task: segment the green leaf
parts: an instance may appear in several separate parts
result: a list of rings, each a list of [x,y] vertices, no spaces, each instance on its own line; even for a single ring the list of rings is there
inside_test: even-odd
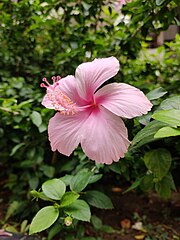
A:
[[[68,186],[69,186],[74,176],[66,174],[66,175],[60,178],[59,179],[63,181],[67,187]]]
[[[174,96],[164,100],[160,105],[160,109],[167,110],[172,109],[176,109],[180,110],[180,96],[178,95],[179,96]]]
[[[94,228],[95,229],[102,232],[111,233],[115,233],[118,232],[111,227],[112,226],[107,225],[103,225],[102,220],[96,216],[94,214],[91,218],[91,221]]]
[[[91,214],[89,206],[85,201],[81,200],[77,200],[75,201],[70,205],[69,206],[64,208],[64,212],[74,218],[78,220],[84,221],[88,221],[89,223],[91,215]]]
[[[154,178],[153,174],[148,174],[144,176],[140,184],[141,191],[142,189],[144,192],[148,192],[152,190],[154,186],[154,181],[153,183]]]
[[[103,225],[102,220],[96,216],[94,215],[92,215],[91,218],[91,222],[94,228],[97,230],[101,229],[101,228]]]
[[[37,213],[33,219],[30,225],[29,235],[30,233],[30,235],[35,233],[40,232],[50,227],[57,219],[59,215],[59,211],[53,206],[48,206],[43,208],[39,211]]]
[[[84,197],[87,202],[91,205],[97,208],[104,209],[112,209],[113,207],[113,205],[110,198],[108,196],[101,192],[94,190],[90,191],[87,191]]]
[[[76,199],[78,199],[80,195],[78,193],[74,192],[66,192],[63,196],[61,200],[60,207],[64,207],[69,205],[73,203]]]
[[[92,174],[92,172],[89,172],[84,169],[80,171],[80,173],[79,171],[77,175],[72,178],[70,185],[70,189],[73,191],[77,192],[81,192],[88,184]]]
[[[103,174],[94,174],[96,175],[91,175],[89,180],[88,184],[91,184],[96,182],[102,178],[103,176]]]
[[[13,201],[9,206],[7,210],[7,212],[5,218],[6,221],[20,208],[21,204],[21,202],[15,201]]]
[[[30,116],[31,119],[35,126],[36,125],[37,127],[41,127],[40,126],[42,122],[42,118],[40,113],[35,111],[33,111]]]
[[[156,121],[155,120],[151,122],[146,125],[142,130],[137,133],[132,142],[131,147],[132,148],[136,147],[137,148],[142,146],[143,145],[156,140],[154,137],[155,133],[161,128],[165,126],[167,126],[168,125],[162,122]]]
[[[30,116],[31,119],[34,125],[36,125],[37,127],[41,127],[40,126],[42,123],[42,118],[39,112],[35,111],[34,110]]]
[[[172,160],[170,152],[168,150],[161,148],[153,150],[152,150],[146,153],[144,157],[144,161],[146,166],[154,175],[158,180],[161,180],[168,172],[171,165]]]
[[[55,172],[55,168],[51,166],[45,165],[46,164],[40,166],[40,170],[43,171],[44,175],[48,177],[48,178],[52,178],[53,177]]]
[[[174,127],[170,127],[166,126],[168,127],[164,127],[158,130],[157,133],[153,136],[156,138],[162,138],[174,136],[179,136],[180,134],[180,129],[172,128]]]
[[[172,110],[162,110],[157,112],[152,115],[152,119],[153,118],[159,121],[172,125],[176,126],[180,126],[180,110],[174,109],[170,109]]]
[[[163,96],[168,92],[166,91],[161,87],[158,88],[151,91],[146,95],[149,100],[154,100],[159,98]]]
[[[18,144],[14,147],[13,148],[10,154],[10,156],[13,156],[21,147],[25,145],[25,143],[20,143]]]
[[[43,191],[46,196],[52,199],[56,200],[60,200],[64,194],[66,190],[66,185],[59,179],[51,179],[53,180],[49,180],[44,183],[43,182],[42,189]]]
[[[143,177],[139,178],[134,182],[133,183],[126,191],[123,192],[126,193],[133,190],[138,187],[141,183],[141,182],[143,179]]]
[[[166,176],[162,179],[162,180],[156,183],[155,184],[155,189],[160,196],[166,199],[170,198],[171,196],[171,190],[176,190],[173,179],[171,174],[170,174]]]

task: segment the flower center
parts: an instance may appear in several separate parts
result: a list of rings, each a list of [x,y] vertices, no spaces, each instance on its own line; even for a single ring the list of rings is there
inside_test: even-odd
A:
[[[48,82],[46,78],[43,78],[42,81],[46,83],[41,83],[41,85],[40,86],[45,88],[47,89],[47,93],[46,95],[51,104],[55,110],[60,112],[61,114],[66,115],[72,115],[76,113],[75,108],[75,103],[73,103],[73,101],[60,90],[60,86],[59,82],[61,78],[60,76],[55,77],[55,76],[52,77],[53,83],[52,85]]]

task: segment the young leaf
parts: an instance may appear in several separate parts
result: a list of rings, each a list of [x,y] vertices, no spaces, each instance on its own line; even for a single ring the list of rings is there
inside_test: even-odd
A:
[[[92,172],[88,172],[84,170],[81,171],[76,175],[72,178],[72,180],[70,184],[70,188],[71,190],[76,192],[80,192],[88,185],[90,178],[92,174]]]
[[[51,179],[53,180],[49,180],[44,183],[43,182],[42,189],[43,191],[46,196],[52,199],[56,200],[60,200],[64,194],[66,190],[66,185],[59,179]]]
[[[60,207],[64,207],[69,205],[73,203],[76,199],[78,199],[80,195],[78,193],[74,192],[66,192],[63,196],[61,200],[61,202]]]
[[[150,151],[146,153],[144,157],[144,161],[146,166],[154,175],[158,180],[161,180],[168,172],[171,165],[172,160],[170,152],[168,150],[161,148],[157,149],[155,149]]]
[[[101,192],[93,190],[89,191],[87,191],[84,197],[85,197],[85,200],[91,205],[98,208],[103,209],[112,209],[113,207],[113,205],[110,198],[108,196]]]
[[[136,147],[136,148],[140,147],[145,144],[156,140],[154,137],[155,133],[161,128],[165,126],[167,126],[168,125],[162,122],[156,121],[155,120],[151,122],[146,125],[142,130],[137,133],[132,142],[131,147],[132,148]]]
[[[84,221],[88,221],[89,223],[91,215],[91,214],[89,206],[85,201],[81,200],[77,200],[75,201],[70,205],[69,206],[64,208],[64,212],[74,218],[78,220]]]
[[[30,116],[31,119],[34,125],[36,125],[38,128],[42,123],[42,118],[39,112],[35,111],[34,110]]]
[[[59,210],[57,209],[53,206],[48,206],[43,208],[39,211],[37,213],[33,219],[30,225],[29,235],[30,233],[30,235],[35,233],[40,232],[50,227],[57,219],[59,215]]]
[[[168,110],[162,110],[157,112],[152,115],[152,119],[153,118],[159,121],[172,125],[176,126],[180,126],[180,110],[175,109],[172,109]]]
[[[168,127],[164,127],[158,130],[157,133],[153,136],[156,138],[162,138],[174,136],[179,136],[180,134],[180,129],[172,128],[174,127],[170,127],[166,126]]]

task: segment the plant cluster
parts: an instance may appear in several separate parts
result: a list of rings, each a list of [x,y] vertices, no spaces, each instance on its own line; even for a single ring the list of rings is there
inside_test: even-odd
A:
[[[180,121],[180,98],[178,90],[179,85],[180,39],[178,35],[175,40],[158,48],[155,54],[151,54],[147,49],[147,45],[150,41],[149,34],[166,30],[170,24],[178,24],[178,0],[158,0],[154,1],[136,0],[130,2],[123,6],[121,10],[117,11],[112,1],[94,0],[74,1],[44,0],[24,0],[14,1],[4,0],[0,5],[0,42],[1,46],[0,57],[0,138],[0,169],[1,186],[4,192],[12,192],[8,198],[9,206],[6,216],[6,221],[14,214],[21,220],[31,218],[39,210],[30,227],[30,232],[34,233],[52,227],[49,239],[53,239],[56,233],[70,225],[76,226],[78,220],[89,221],[91,217],[90,206],[107,209],[113,207],[106,190],[102,192],[96,189],[98,180],[100,184],[109,179],[117,184],[125,183],[132,186],[126,191],[138,188],[144,191],[155,191],[165,198],[170,198],[172,190],[175,190],[179,180],[178,175],[180,151],[179,131]],[[130,84],[142,89],[154,106],[151,112],[144,116],[125,121],[132,143],[124,159],[109,166],[94,163],[87,159],[81,149],[77,148],[73,155],[69,158],[55,152],[51,153],[47,133],[48,120],[54,115],[53,110],[45,109],[41,106],[43,91],[39,87],[41,79],[46,76],[73,74],[75,69],[80,63],[107,56],[114,56],[120,60],[121,68],[115,79],[116,81]],[[41,223],[44,215],[48,215],[47,222]],[[44,206],[41,200],[49,201],[50,205]],[[31,195],[39,201],[31,203]],[[43,205],[40,210],[38,203]]]

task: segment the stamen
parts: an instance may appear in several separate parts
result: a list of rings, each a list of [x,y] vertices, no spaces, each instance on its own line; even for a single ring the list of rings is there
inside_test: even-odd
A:
[[[75,107],[75,103],[73,103],[73,101],[60,90],[60,84],[59,80],[62,78],[59,76],[55,77],[54,75],[51,79],[52,79],[53,83],[51,86],[45,77],[41,80],[47,84],[41,83],[41,85],[39,86],[46,88],[47,88],[47,95],[46,95],[49,100],[56,111],[59,111],[61,114],[66,115],[72,115],[76,113]]]

